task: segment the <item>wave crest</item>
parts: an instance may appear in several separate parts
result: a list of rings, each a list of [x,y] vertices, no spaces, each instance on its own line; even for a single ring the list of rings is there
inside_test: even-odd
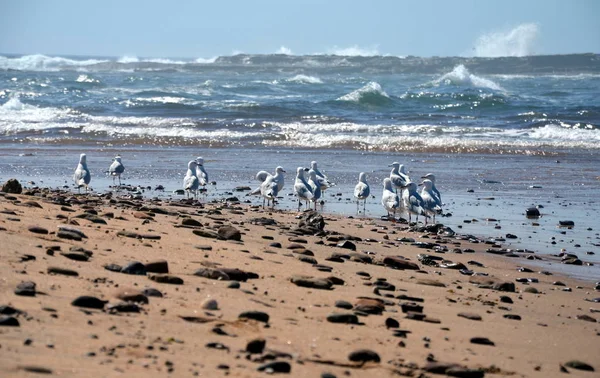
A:
[[[382,105],[390,101],[389,95],[384,91],[379,83],[375,82],[369,82],[364,86],[358,89],[340,97],[336,100],[341,101],[352,102],[360,104],[371,105]]]
[[[450,72],[443,75],[432,83],[435,85],[442,85],[440,84],[463,86],[469,86],[481,88],[485,88],[497,91],[504,91],[502,87],[493,81],[488,79],[477,76],[471,73],[463,64],[457,66]]]
[[[11,58],[0,56],[0,70],[16,70],[39,71],[58,71],[64,69],[68,69],[83,68],[100,63],[109,62],[105,60],[92,59],[78,60],[60,57],[51,57],[39,54],[34,55],[28,55],[15,58]]]
[[[534,23],[524,23],[508,31],[502,32],[494,32],[485,34],[479,37],[475,44],[475,56],[480,57],[520,57],[532,55],[534,51],[534,44],[539,34],[539,26]]]
[[[321,84],[324,82],[319,78],[317,77],[300,74],[297,75],[289,79],[287,79],[288,82],[292,82],[306,84]]]

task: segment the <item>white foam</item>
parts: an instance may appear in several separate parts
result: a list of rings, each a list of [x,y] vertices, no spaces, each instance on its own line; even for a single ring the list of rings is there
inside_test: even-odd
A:
[[[293,55],[292,50],[287,47],[282,45],[276,52],[276,54]]]
[[[109,61],[105,60],[90,59],[82,60],[77,60],[59,57],[53,57],[37,54],[35,55],[27,55],[15,58],[11,58],[0,56],[0,69],[9,70],[7,69],[29,71],[58,71],[62,69],[69,68],[77,69]]]
[[[500,57],[509,56],[520,57],[534,54],[534,46],[539,34],[539,26],[534,23],[523,23],[512,29],[507,31],[498,31],[485,34],[479,37],[475,43],[475,56],[482,57]]]
[[[321,84],[324,82],[319,78],[317,77],[300,74],[297,75],[289,79],[286,80],[289,82],[293,82],[307,84]]]
[[[100,83],[100,80],[96,79],[84,74],[81,75],[80,74],[76,80],[76,82],[85,83]]]
[[[216,55],[215,57],[209,58],[197,58],[195,61],[195,63],[208,64],[214,63],[218,58]]]
[[[358,89],[340,97],[336,100],[343,101],[356,102],[360,102],[362,98],[366,95],[370,94],[374,94],[389,98],[389,95],[384,91],[379,83],[375,82],[369,82],[364,86]]]
[[[139,62],[139,58],[135,56],[123,56],[117,60],[118,63],[122,63],[126,64],[133,63],[137,63]]]
[[[380,54],[378,50],[378,46],[369,47],[365,48],[357,45],[347,47],[343,48],[342,47],[334,46],[328,50],[328,54],[342,56],[379,56]]]
[[[463,64],[457,66],[450,72],[433,81],[434,85],[446,84],[449,85],[464,85],[495,90],[498,91],[503,91],[502,87],[493,81],[488,79],[477,76],[471,73]]]

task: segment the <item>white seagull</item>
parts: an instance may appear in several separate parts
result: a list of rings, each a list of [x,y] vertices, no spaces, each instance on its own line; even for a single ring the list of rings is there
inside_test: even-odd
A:
[[[267,207],[272,200],[272,207],[276,206],[275,205],[275,200],[277,196],[279,191],[279,187],[277,181],[275,180],[275,176],[269,175],[265,180],[259,187],[260,193],[263,198],[263,209],[265,206],[265,198],[267,202]]]
[[[370,194],[370,189],[369,185],[366,180],[366,173],[362,171],[359,175],[359,180],[355,187],[354,192],[354,196],[357,200],[357,212],[359,212],[359,204],[360,200],[363,200],[363,214],[365,213],[366,201]]]
[[[256,180],[257,180],[262,183],[270,176],[274,177],[274,178],[278,185],[278,193],[279,191],[280,193],[284,186],[284,181],[285,177],[284,173],[286,173],[286,172],[283,167],[279,166],[277,166],[275,170],[275,174],[273,175],[272,175],[268,172],[263,170],[259,171],[256,175]],[[253,192],[250,194],[259,194]]]
[[[195,169],[197,178],[198,178],[200,186],[204,187],[208,184],[209,180],[208,175],[204,167],[204,161],[203,157],[197,157],[195,161],[197,165]]]
[[[117,155],[113,160],[113,161],[109,168],[109,175],[113,176],[113,187],[115,184],[115,177],[118,177],[119,181],[119,185],[121,185],[121,179],[120,177],[122,173],[123,173],[125,168],[119,155]]]
[[[404,166],[397,162],[394,162],[387,167],[392,167],[390,174],[390,179],[393,185],[396,189],[396,194],[398,189],[400,189],[402,195],[402,189],[410,182],[410,178],[408,176],[405,172]]]
[[[317,161],[312,161],[311,164],[311,169],[315,172],[317,179],[317,181],[320,185],[322,191],[324,191],[329,188],[333,186],[335,186],[335,184],[329,181],[327,177],[327,176],[320,172],[320,171],[317,166]]]
[[[312,202],[314,202],[314,206],[315,212],[317,209],[317,201],[321,198],[322,192],[322,188],[317,175],[315,171],[312,169],[307,173],[309,173],[309,177],[308,184],[312,190],[313,197],[311,199]]]
[[[310,187],[306,181],[304,176],[305,168],[301,167],[297,167],[297,173],[294,185],[294,191],[298,198],[299,204],[298,209],[299,211],[301,206],[302,200],[306,202],[307,208],[310,201],[313,197],[312,191]]]
[[[421,183],[422,189],[420,194],[423,201],[423,208],[425,212],[428,216],[432,217],[435,224],[435,217],[436,213],[440,213],[442,210],[442,205],[437,198],[432,190],[433,184],[431,180],[426,179]],[[427,219],[426,222],[427,225]]]
[[[418,216],[421,215],[425,216],[426,220],[429,216],[425,213],[424,206],[424,202],[422,198],[417,191],[417,186],[414,182],[410,182],[405,186],[402,198],[403,203],[408,213],[409,217],[409,224],[411,221],[411,215],[416,215],[416,221],[418,224]]]
[[[386,210],[388,214],[388,220],[391,213],[395,214],[393,220],[397,219],[396,218],[396,213],[400,207],[400,200],[398,196],[393,189],[391,180],[388,178],[383,179],[383,187],[384,187],[382,195],[382,199],[381,203]]]
[[[432,191],[435,196],[437,196],[437,199],[439,202],[440,207],[442,205],[441,194],[437,188],[435,184],[436,180],[435,175],[431,173],[429,173],[421,177],[423,179],[427,179],[431,181],[432,183]]]
[[[85,187],[86,193],[88,190],[88,186],[91,180],[91,175],[89,170],[87,166],[86,158],[86,154],[82,153],[77,167],[74,173],[73,179],[77,187],[79,192],[81,187]]]
[[[183,180],[183,187],[187,194],[187,198],[189,198],[191,192],[195,200],[197,197],[197,192],[199,188],[200,181],[196,175],[197,162],[194,160],[188,162],[188,168],[185,176]]]

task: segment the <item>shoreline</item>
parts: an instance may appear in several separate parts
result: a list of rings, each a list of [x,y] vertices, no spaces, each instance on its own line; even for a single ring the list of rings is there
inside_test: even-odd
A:
[[[2,210],[0,242],[4,245],[1,288],[5,303],[28,314],[15,315],[20,327],[0,327],[4,341],[0,367],[8,376],[27,376],[37,369],[46,369],[57,375],[78,376],[87,374],[148,376],[161,374],[215,376],[265,376],[258,369],[291,369],[291,376],[316,376],[328,372],[336,376],[369,374],[382,377],[456,370],[475,376],[554,376],[572,359],[595,365],[595,351],[600,350],[598,315],[600,304],[585,301],[600,297],[593,284],[558,274],[548,275],[515,270],[524,259],[500,258],[484,251],[491,245],[405,231],[402,225],[375,219],[351,218],[322,213],[326,225],[322,231],[306,226],[298,228],[297,212],[281,210],[264,211],[258,206],[225,202],[191,206],[187,201],[139,200],[108,194],[76,195],[70,192],[42,191],[37,195],[0,195]],[[168,275],[149,273],[139,275],[116,272],[115,264],[130,267],[135,260],[150,271],[168,271]],[[145,287],[161,290],[163,298],[146,296],[147,304],[119,303],[137,298]],[[98,309],[70,305],[80,295],[94,296],[102,302]],[[21,281],[34,281],[35,298],[12,293]],[[80,241],[58,237],[59,227],[73,228],[86,234]],[[486,275],[470,276],[459,273],[459,265]],[[566,367],[575,376],[592,376],[596,373]],[[227,228],[232,241],[213,238]],[[414,245],[410,239],[440,245]],[[519,282],[517,278],[535,278],[539,282]],[[438,256],[452,260],[439,267]],[[64,275],[67,270],[77,272],[77,276]],[[428,259],[418,258],[419,254],[431,255]],[[329,318],[351,324],[333,323]],[[560,280],[565,286],[553,285]]]

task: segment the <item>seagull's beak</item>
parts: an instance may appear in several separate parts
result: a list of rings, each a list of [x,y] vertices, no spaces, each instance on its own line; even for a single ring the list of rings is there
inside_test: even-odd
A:
[[[288,173],[284,170],[282,170],[283,173]]]
[[[422,186],[425,184],[422,182],[418,184],[418,186]]]
[[[308,168],[304,168],[304,171],[307,172],[311,169]]]
[[[393,167],[393,165],[391,164],[389,164],[388,167]]]

